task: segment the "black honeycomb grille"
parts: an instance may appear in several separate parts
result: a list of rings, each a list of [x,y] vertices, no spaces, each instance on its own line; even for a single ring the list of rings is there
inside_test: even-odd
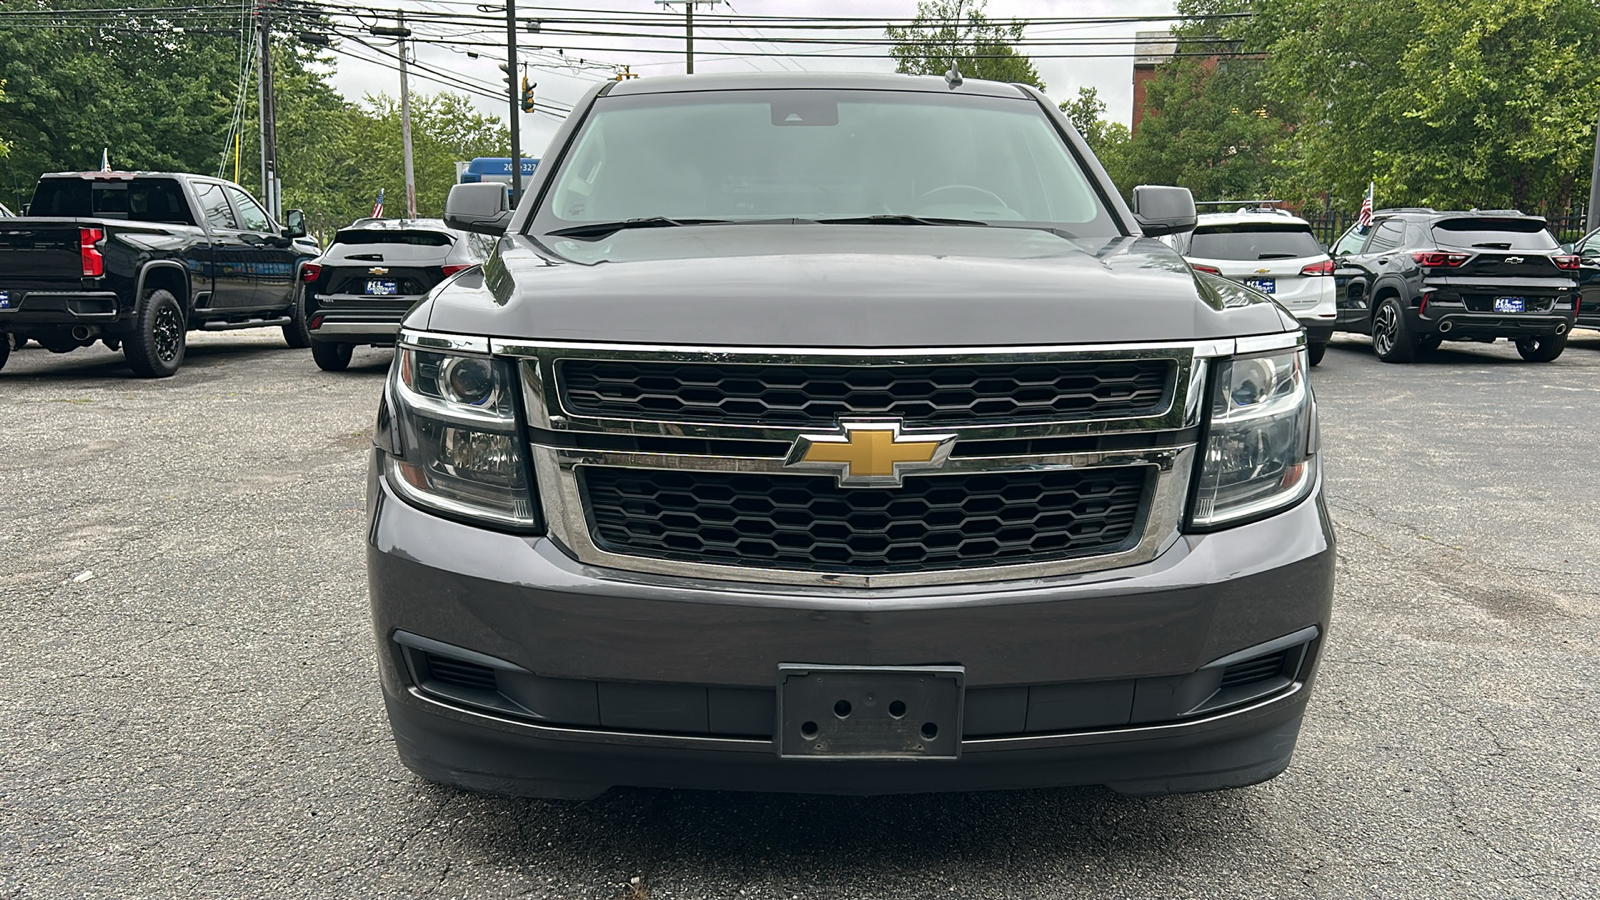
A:
[[[1288,658],[1289,650],[1283,650],[1227,667],[1222,673],[1220,688],[1238,687],[1278,677],[1282,674]]]
[[[840,488],[831,477],[674,471],[583,466],[579,470],[594,539],[599,547],[613,553],[680,561],[824,572],[875,574],[937,570],[1058,559],[1118,551],[1132,544],[1149,480],[1148,467],[920,476],[908,477],[901,488]]]
[[[1012,364],[881,366],[770,365],[738,363],[679,363],[619,360],[560,360],[557,367],[562,403],[570,413],[588,416],[776,426],[833,426],[840,416],[897,416],[919,425],[1008,423],[1157,415],[1167,409],[1176,366],[1168,359]]]

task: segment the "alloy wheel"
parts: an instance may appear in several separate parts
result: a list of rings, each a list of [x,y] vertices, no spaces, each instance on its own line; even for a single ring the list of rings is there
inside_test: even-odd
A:
[[[1393,349],[1395,341],[1396,325],[1394,308],[1386,304],[1377,311],[1373,329],[1373,338],[1374,348],[1379,355],[1386,355]]]
[[[153,333],[155,348],[159,359],[169,363],[177,357],[183,337],[183,328],[177,309],[170,305],[162,305],[156,312]]]

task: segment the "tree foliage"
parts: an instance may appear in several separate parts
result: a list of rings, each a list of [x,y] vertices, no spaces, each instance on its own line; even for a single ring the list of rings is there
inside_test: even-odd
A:
[[[1600,89],[1600,71],[1587,63],[1600,55],[1600,10],[1592,0],[1398,0],[1365,4],[1318,0],[1182,0],[1179,11],[1204,17],[1243,10],[1253,17],[1202,18],[1175,29],[1182,38],[1216,37],[1215,43],[1183,44],[1185,50],[1239,51],[1210,66],[1205,59],[1179,58],[1164,65],[1147,87],[1147,116],[1126,147],[1125,167],[1135,181],[1176,181],[1203,195],[1231,198],[1266,194],[1353,210],[1372,181],[1380,206],[1563,208],[1586,192]]]
[[[1122,170],[1129,133],[1128,127],[1120,122],[1108,121],[1105,117],[1108,105],[1098,97],[1098,90],[1091,86],[1080,86],[1076,98],[1060,102],[1059,108],[1079,132],[1105,167],[1115,183],[1121,184],[1127,174]]]
[[[12,151],[0,154],[0,198],[15,207],[28,199],[37,176],[44,172],[96,169],[106,148],[114,168],[216,173],[226,156],[225,177],[233,178],[234,162],[227,135],[236,104],[246,34],[219,28],[214,18],[203,27],[185,27],[184,10],[190,0],[143,0],[135,6],[158,12],[126,13],[99,28],[0,27],[0,141]],[[283,34],[274,43],[273,61],[280,166],[286,207],[301,207],[326,228],[369,213],[376,194],[383,188],[389,213],[405,210],[398,103],[381,95],[356,104],[341,98],[328,81],[329,59]],[[499,119],[478,115],[463,96],[413,96],[413,138],[419,214],[439,216],[448,187],[455,182],[455,160],[505,155],[510,135]],[[244,107],[238,167],[241,183],[259,194],[259,151],[253,72],[246,71],[244,82],[251,90]],[[106,6],[91,0],[38,1],[41,9],[64,10]]]
[[[911,26],[887,28],[886,35],[897,43],[889,52],[901,74],[942,75],[954,64],[965,78],[1029,84],[1043,90],[1045,86],[1030,59],[1012,46],[1023,38],[1024,26],[1019,22],[1004,24],[989,20],[984,14],[986,0],[919,0],[917,14]]]

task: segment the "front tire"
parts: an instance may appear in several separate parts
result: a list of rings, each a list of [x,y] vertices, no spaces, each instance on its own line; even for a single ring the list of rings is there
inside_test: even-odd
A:
[[[335,343],[315,341],[311,343],[313,359],[321,370],[329,372],[341,372],[347,368],[352,358],[354,345],[347,343]]]
[[[1380,360],[1390,363],[1408,363],[1414,360],[1417,349],[1417,340],[1412,334],[1405,320],[1404,312],[1397,298],[1391,297],[1382,301],[1374,313],[1372,328],[1372,339],[1374,350]]]
[[[1327,347],[1327,342],[1319,342],[1307,344],[1308,361],[1310,366],[1316,366],[1320,364],[1324,358]]]
[[[181,366],[185,356],[187,327],[183,308],[171,292],[161,289],[156,289],[147,293],[140,303],[135,318],[135,331],[127,336],[123,350],[128,363],[137,376],[148,378],[163,378],[173,376]]]
[[[1514,342],[1519,353],[1525,361],[1542,362],[1550,362],[1559,357],[1564,350],[1568,335],[1564,333],[1559,335],[1549,335],[1519,338]]]
[[[308,318],[305,303],[305,291],[303,285],[296,287],[289,310],[291,322],[282,326],[282,332],[287,345],[292,349],[304,349],[313,346],[307,323]]]

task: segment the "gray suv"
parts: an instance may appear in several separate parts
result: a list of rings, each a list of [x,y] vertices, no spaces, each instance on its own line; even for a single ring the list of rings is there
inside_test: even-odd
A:
[[[1138,187],[1130,210],[1073,128],[1043,94],[1024,86],[931,78],[797,74],[609,81],[579,102],[514,212],[499,186],[457,185],[445,208],[450,226],[501,237],[490,260],[438,287],[406,317],[380,409],[369,483],[368,570],[383,692],[400,758],[424,778],[471,789],[538,796],[586,797],[615,785],[873,794],[1098,783],[1134,795],[1231,788],[1270,779],[1289,764],[1327,631],[1334,578],[1334,538],[1323,503],[1316,414],[1301,326],[1262,293],[1192,269],[1156,237],[1194,227],[1194,200],[1181,188]]]

